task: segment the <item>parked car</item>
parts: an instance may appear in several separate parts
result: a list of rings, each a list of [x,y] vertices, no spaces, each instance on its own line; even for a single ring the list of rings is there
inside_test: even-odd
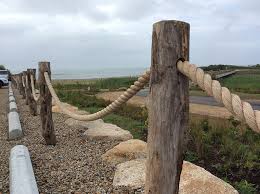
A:
[[[9,82],[9,71],[7,70],[0,70],[0,88],[3,86],[7,86]]]

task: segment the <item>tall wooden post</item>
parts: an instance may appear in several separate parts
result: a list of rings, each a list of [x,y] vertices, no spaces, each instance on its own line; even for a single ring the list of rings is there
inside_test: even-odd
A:
[[[35,79],[31,80],[31,75],[35,78],[34,76],[36,71],[36,69],[27,69],[28,83],[27,92],[28,96],[28,102],[30,110],[30,113],[34,116],[38,115],[37,114],[37,104],[33,97],[31,83],[32,81],[35,82]]]
[[[11,76],[11,80],[12,86],[16,89],[17,89],[16,76],[16,74],[12,74]]]
[[[184,133],[188,126],[189,108],[189,95],[188,78],[181,74],[177,69],[177,60],[189,60],[189,24],[181,21],[161,21],[153,25],[152,44],[152,58],[150,83],[149,116],[148,145],[148,156],[146,174],[145,194],[177,194],[179,189],[179,184],[183,161]]]
[[[24,88],[25,95],[26,105],[28,105],[28,92],[27,94],[28,90],[28,85],[27,81],[26,81],[28,77],[27,76],[27,71],[23,71],[23,78],[25,87]]]
[[[39,62],[39,79],[40,99],[40,114],[42,125],[42,134],[45,140],[47,145],[55,145],[56,143],[56,137],[55,135],[53,122],[52,115],[52,97],[50,92],[46,84],[44,76],[44,72],[48,72],[50,78],[51,80],[51,77],[50,62]]]
[[[23,86],[22,79],[23,73],[20,73],[19,76],[19,91],[22,96],[23,99],[25,99],[25,91]]]

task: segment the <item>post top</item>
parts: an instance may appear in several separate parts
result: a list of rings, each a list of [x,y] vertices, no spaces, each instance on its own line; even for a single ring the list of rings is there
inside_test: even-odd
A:
[[[190,26],[190,24],[186,22],[177,20],[163,20],[159,21],[153,24],[154,26],[157,25],[167,24],[182,25],[186,25]]]

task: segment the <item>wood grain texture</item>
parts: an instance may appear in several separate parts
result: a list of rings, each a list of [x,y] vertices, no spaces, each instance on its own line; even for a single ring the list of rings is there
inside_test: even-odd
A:
[[[19,91],[22,96],[23,99],[25,99],[25,91],[22,83],[22,79],[23,73],[20,73],[19,76]]]
[[[48,62],[39,62],[39,79],[40,99],[39,97],[40,105],[40,114],[42,126],[42,134],[45,140],[47,145],[56,145],[56,137],[55,135],[53,122],[52,115],[52,97],[46,84],[44,76],[44,72],[48,72],[50,79],[51,79],[50,63]]]
[[[152,58],[150,82],[150,90],[148,111],[149,111],[148,149],[148,156],[146,174],[145,193],[158,194],[177,194],[179,189],[180,174],[181,174],[183,160],[184,138],[184,133],[188,126],[189,109],[188,78],[178,72],[176,65],[178,60],[189,60],[189,24],[178,21],[161,21],[153,25],[152,42]]]
[[[28,105],[28,92],[27,94],[28,90],[28,84],[26,83],[27,71],[23,71],[24,82],[25,86],[24,88],[25,98],[26,105]]]
[[[34,78],[33,82],[35,83],[35,79],[36,69],[27,69],[28,81],[28,92],[27,90],[28,97],[28,101],[30,113],[34,116],[38,115],[37,114],[37,104],[33,97],[31,83],[31,74]]]

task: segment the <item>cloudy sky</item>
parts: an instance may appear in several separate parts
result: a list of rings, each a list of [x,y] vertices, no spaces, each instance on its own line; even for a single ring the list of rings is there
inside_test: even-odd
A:
[[[0,64],[6,64],[8,68],[18,71],[30,67],[37,67],[37,62],[43,60],[50,61],[54,70],[68,69],[111,68],[149,67],[150,59],[152,24],[157,21],[167,19],[183,20],[191,24],[190,61],[197,64],[204,65],[221,63],[243,65],[260,63],[260,0],[152,0],[43,0],[0,0]]]

